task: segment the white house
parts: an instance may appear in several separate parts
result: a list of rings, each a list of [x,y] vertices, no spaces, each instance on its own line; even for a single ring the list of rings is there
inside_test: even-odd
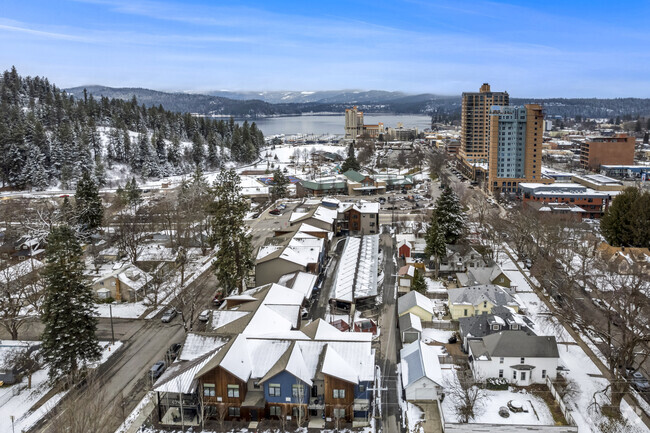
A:
[[[555,380],[559,356],[556,340],[554,336],[534,336],[522,331],[504,331],[481,338],[469,340],[469,350],[471,366],[476,379],[503,378],[516,385],[525,386],[535,383],[544,383],[548,375]]]
[[[400,352],[402,385],[404,389],[407,401],[415,401],[438,400],[442,390],[442,374],[439,360],[434,348],[423,343],[419,340],[405,346]]]

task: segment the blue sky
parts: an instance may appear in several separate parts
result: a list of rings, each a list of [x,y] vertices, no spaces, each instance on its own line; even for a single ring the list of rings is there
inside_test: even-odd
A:
[[[226,90],[289,90],[374,89],[451,94],[477,90],[482,82],[490,82],[494,90],[506,90],[515,97],[650,97],[650,1],[550,0],[498,2],[494,1],[432,0],[378,1],[366,0],[334,1],[277,1],[55,0],[18,1],[0,0],[0,66],[3,70],[15,65],[22,75],[44,75],[61,87],[91,84],[187,91]]]

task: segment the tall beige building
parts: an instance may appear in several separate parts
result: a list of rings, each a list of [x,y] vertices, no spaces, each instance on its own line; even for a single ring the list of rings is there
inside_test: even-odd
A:
[[[361,136],[366,136],[370,138],[378,138],[380,134],[384,133],[384,124],[380,122],[376,124],[364,124],[364,115],[362,111],[359,111],[357,106],[354,107],[345,111],[345,139],[355,139]]]
[[[475,163],[486,163],[488,158],[488,151],[490,135],[490,111],[492,106],[509,106],[509,96],[507,92],[492,92],[488,83],[484,83],[478,92],[463,92],[462,97],[461,142],[459,154],[460,158],[466,165],[470,166]]]
[[[350,109],[346,109],[345,114],[345,139],[355,139],[363,133],[364,125],[363,112],[358,110],[357,106]]]

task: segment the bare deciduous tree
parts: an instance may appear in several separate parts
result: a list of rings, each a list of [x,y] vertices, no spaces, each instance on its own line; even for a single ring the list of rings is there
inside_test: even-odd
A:
[[[469,368],[457,370],[457,380],[445,382],[445,388],[453,404],[453,408],[461,423],[467,423],[482,413],[484,409],[485,403],[486,392]]]

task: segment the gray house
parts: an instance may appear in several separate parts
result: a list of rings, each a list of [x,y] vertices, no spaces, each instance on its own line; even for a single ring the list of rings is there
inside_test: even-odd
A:
[[[469,349],[468,342],[473,339],[479,339],[491,334],[500,332],[506,330],[519,331],[523,331],[530,335],[535,335],[532,329],[533,325],[531,321],[526,317],[519,314],[515,314],[508,308],[498,306],[492,308],[492,314],[488,314],[468,317],[459,318],[459,329],[463,350],[468,351]]]
[[[401,340],[403,344],[407,344],[421,339],[422,330],[422,326],[420,318],[414,314],[408,313],[399,317],[399,327],[401,335]]]

